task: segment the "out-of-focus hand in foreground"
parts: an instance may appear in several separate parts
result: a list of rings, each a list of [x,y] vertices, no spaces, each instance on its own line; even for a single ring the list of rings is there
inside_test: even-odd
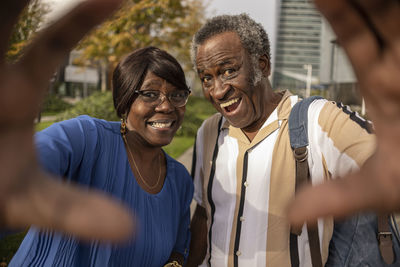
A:
[[[295,200],[289,207],[289,219],[295,225],[301,225],[304,221],[311,222],[320,217],[330,216],[341,217],[361,211],[390,212],[400,210],[400,0],[315,0],[317,7],[330,23],[337,36],[338,43],[347,53],[356,74],[361,92],[366,102],[369,116],[373,121],[377,139],[377,149],[375,154],[358,172],[312,188],[307,187],[300,191]]]
[[[0,168],[0,218],[1,230],[22,228],[32,224],[41,228],[48,228],[66,233],[72,234],[82,239],[95,239],[111,241],[118,241],[129,237],[134,229],[134,222],[131,214],[116,201],[100,193],[81,189],[76,186],[60,183],[60,179],[53,179],[43,172],[38,165],[33,140],[34,127],[33,120],[38,111],[50,78],[69,51],[88,31],[103,20],[121,4],[122,0],[89,0],[84,2],[39,34],[35,38],[25,51],[19,61],[11,65],[5,62],[5,54],[8,47],[8,41],[19,14],[29,2],[28,0],[2,0],[0,11]]]

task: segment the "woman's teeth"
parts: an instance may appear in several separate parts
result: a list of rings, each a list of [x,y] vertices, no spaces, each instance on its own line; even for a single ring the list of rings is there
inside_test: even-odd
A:
[[[172,122],[152,122],[149,124],[153,127],[158,128],[167,128],[171,126],[172,124]]]

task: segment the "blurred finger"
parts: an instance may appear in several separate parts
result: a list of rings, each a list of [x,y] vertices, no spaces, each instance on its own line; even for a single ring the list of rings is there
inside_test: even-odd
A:
[[[345,50],[351,62],[358,77],[362,76],[368,68],[378,60],[380,55],[380,47],[376,40],[374,35],[371,30],[360,15],[359,11],[351,4],[351,0],[337,0],[333,1],[329,0],[315,0],[316,6],[329,22],[337,37],[339,43]]]
[[[43,228],[50,229],[74,235],[82,239],[88,240],[93,239],[107,241],[122,241],[133,237],[134,226],[133,221],[133,215],[128,212],[129,211],[116,201],[98,192],[84,190],[74,186],[60,183],[54,178],[43,178],[44,174],[31,182],[27,189],[8,197],[5,209],[5,217],[6,225],[19,228],[32,224],[38,227]]]
[[[24,8],[28,4],[29,0],[2,0],[2,7],[0,10],[0,34],[1,38],[0,45],[0,66],[4,60],[3,56],[8,48],[10,35],[11,35],[13,28],[18,19],[19,14]]]
[[[395,42],[399,41],[400,35],[400,1],[396,0],[353,0],[365,11],[366,15],[370,18],[371,22],[380,36],[382,37],[384,43],[391,45]]]
[[[306,187],[297,194],[295,199],[289,208],[289,220],[296,226],[301,226],[305,222],[310,222],[314,221],[318,218],[332,216],[339,218],[346,216],[359,211],[364,211],[369,208],[373,208],[376,209],[377,198],[380,194],[379,189],[375,184],[365,180],[360,173],[357,173],[342,179],[338,179],[313,187]]]
[[[83,37],[88,31],[101,22],[116,9],[117,9],[123,0],[87,0],[76,7],[70,12],[41,33],[39,35],[33,43],[29,46],[18,64],[19,67],[24,70],[26,74],[34,85],[32,88],[42,88],[48,83],[48,79],[52,76],[56,68],[65,58],[68,53]]]

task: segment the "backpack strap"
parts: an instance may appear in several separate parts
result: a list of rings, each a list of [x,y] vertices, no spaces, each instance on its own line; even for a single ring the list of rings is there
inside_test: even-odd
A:
[[[383,215],[379,215],[377,216],[378,222],[378,231],[377,236],[380,253],[383,259],[386,264],[392,264],[394,260],[393,243],[393,235],[390,228],[389,221],[389,217],[388,213]]]
[[[310,177],[308,163],[307,159],[308,155],[307,147],[309,143],[308,138],[308,109],[310,104],[315,100],[323,98],[319,96],[313,96],[296,103],[292,109],[289,118],[289,131],[290,143],[293,150],[294,156],[296,163],[296,174],[295,191],[297,192],[298,188],[310,181]],[[310,227],[307,223],[307,229],[309,241],[312,264],[313,267],[323,267],[319,239],[318,227]],[[298,244],[298,236],[303,232],[301,228],[297,229],[293,227],[291,228],[290,243],[290,251],[292,267],[295,267],[299,266]]]

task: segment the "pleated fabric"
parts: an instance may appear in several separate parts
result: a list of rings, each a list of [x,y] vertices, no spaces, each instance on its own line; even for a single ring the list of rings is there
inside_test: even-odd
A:
[[[51,173],[87,187],[101,190],[110,194],[130,208],[137,220],[138,228],[135,237],[124,244],[114,245],[96,242],[82,242],[70,236],[48,231],[40,231],[34,227],[31,228],[9,266],[134,266],[159,267],[164,265],[173,250],[187,256],[190,237],[189,227],[190,219],[190,204],[193,194],[193,187],[191,178],[184,166],[166,154],[167,164],[167,174],[162,190],[156,194],[149,194],[138,185],[130,167],[123,141],[120,134],[120,122],[110,122],[85,116],[80,116],[73,119],[54,124],[48,128],[36,134],[36,143],[40,161],[44,169]]]

